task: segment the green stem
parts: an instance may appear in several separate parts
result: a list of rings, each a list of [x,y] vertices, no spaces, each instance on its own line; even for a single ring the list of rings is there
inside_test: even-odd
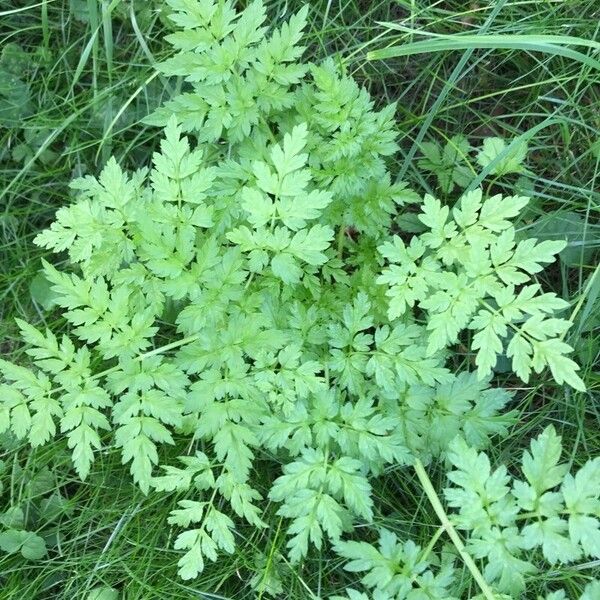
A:
[[[414,464],[414,468],[420,482],[431,504],[443,527],[448,534],[460,555],[464,563],[471,573],[481,590],[484,596],[488,600],[496,600],[495,595],[485,580],[470,554],[467,551],[463,542],[451,522],[443,507],[441,502],[420,460],[417,458]]]
[[[50,33],[48,15],[48,0],[43,0],[41,7],[41,17],[43,37],[43,43],[44,57],[48,59]]]
[[[259,595],[257,600],[262,600],[264,594],[267,586],[263,586],[269,574],[271,568],[274,563],[274,558],[275,552],[277,548],[277,543],[278,539],[281,529],[283,519],[284,518],[280,517],[270,550],[267,559],[264,569],[263,575],[261,579],[258,587],[259,591]]]
[[[420,557],[420,561],[425,561],[428,557],[432,551],[435,545],[445,530],[444,526],[440,526],[432,537],[427,547],[423,551]],[[411,578],[411,582],[414,582],[419,575],[418,573],[414,573]]]
[[[139,355],[132,360],[136,362],[140,362],[149,357],[164,353],[197,340],[200,338],[200,334],[195,334],[181,339]],[[114,372],[121,368],[121,365],[117,364],[117,365],[95,374],[89,378],[90,381],[94,381]],[[64,385],[51,390],[50,390],[49,394],[59,392],[65,389]]]
[[[337,241],[337,250],[338,258],[341,259],[343,255],[343,252],[346,232],[345,231],[345,227],[342,223],[338,232]]]
[[[133,359],[136,362],[140,362],[147,358],[164,353],[197,340],[200,338],[200,334],[196,334],[177,340],[171,343],[152,350],[143,354],[139,355]],[[120,364],[105,370],[92,376],[90,379],[93,380],[99,379],[106,375],[116,371],[120,368]]]
[[[583,303],[588,296],[597,276],[600,269],[600,265],[598,265],[589,279],[583,292],[568,320],[572,323],[574,323],[575,319],[582,307]],[[566,331],[560,336],[560,340],[564,338],[566,334]]]

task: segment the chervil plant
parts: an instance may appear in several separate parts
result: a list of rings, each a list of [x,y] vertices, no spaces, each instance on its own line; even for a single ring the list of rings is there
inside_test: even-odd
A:
[[[539,437],[531,442],[530,451],[524,451],[521,468],[522,478],[512,478],[504,464],[492,471],[489,458],[468,445],[462,437],[456,437],[449,445],[447,455],[453,469],[447,475],[452,485],[443,491],[448,505],[457,511],[446,513],[421,466],[417,464],[417,472],[443,525],[455,542],[461,558],[465,559],[482,591],[482,598],[520,598],[525,590],[526,576],[540,572],[548,572],[554,565],[571,563],[588,557],[597,558],[600,550],[600,457],[589,461],[572,476],[567,465],[560,462],[562,444],[553,427],[549,426]],[[344,569],[363,574],[361,584],[374,590],[374,598],[437,598],[451,600],[456,598],[456,581],[461,576],[454,563],[456,556],[436,556],[430,547],[423,549],[410,540],[402,542],[390,531],[381,528],[378,546],[364,542],[340,541],[335,548],[337,553],[348,560]],[[581,599],[594,598],[599,588],[597,582],[589,585]],[[460,541],[454,527],[467,532],[466,548]],[[484,560],[483,577],[470,557]],[[348,596],[353,600],[365,597],[353,589]],[[564,593],[554,591],[547,599],[565,598]]]
[[[550,563],[600,555],[596,538],[589,542],[582,530],[598,526],[598,497],[584,482],[599,466],[593,461],[572,478],[534,446],[523,466],[525,481],[509,486],[510,477],[501,469],[492,474],[483,450],[492,435],[505,433],[515,414],[504,411],[512,394],[489,385],[498,356],[507,356],[521,381],[547,370],[558,383],[585,389],[563,337],[572,322],[561,315],[569,303],[543,290],[534,277],[564,248],[564,242],[517,238],[514,223],[529,198],[484,194],[480,188],[464,193],[452,207],[431,196],[421,197],[389,172],[397,144],[393,104],[377,111],[369,95],[333,59],[317,65],[300,61],[307,8],[268,33],[264,5],[257,0],[238,14],[229,1],[169,0],[179,31],[167,36],[176,53],[159,67],[165,75],[182,77],[185,88],[147,120],[165,129],[151,166],[128,174],[112,158],[97,179],[91,175],[72,182],[77,197],[35,241],[40,246],[69,256],[62,268],[44,262],[44,272],[70,333],[61,335],[18,321],[32,365],[0,364],[3,377],[0,428],[37,447],[64,437],[79,477],[87,478],[99,450],[119,451],[134,481],[145,494],[177,494],[177,504],[167,521],[177,529],[180,577],[192,580],[221,553],[235,552],[237,527],[244,522],[259,530],[280,517],[287,533],[287,560],[298,564],[315,548],[333,547],[352,571],[368,571],[362,582],[378,598],[453,598],[455,560],[426,549],[383,530],[378,546],[347,540],[356,522],[371,523],[376,509],[371,481],[392,466],[413,465],[446,522],[442,523],[482,592],[516,590],[535,568],[523,552],[538,548]],[[446,455],[453,465],[448,505],[461,508],[451,524],[422,466]],[[438,180],[448,193],[458,181],[447,153]],[[398,228],[398,215],[415,213],[423,230],[413,235]],[[503,160],[498,141],[483,147],[480,166]],[[548,431],[538,444],[558,444]],[[466,550],[455,528],[468,532]],[[265,472],[276,474],[264,488]],[[483,576],[473,559],[485,562]],[[349,589],[350,599],[367,597]]]

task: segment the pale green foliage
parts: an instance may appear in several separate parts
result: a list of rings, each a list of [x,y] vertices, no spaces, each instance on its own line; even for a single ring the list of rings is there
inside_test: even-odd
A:
[[[510,149],[502,138],[493,137],[485,139],[482,148],[477,156],[477,161],[483,168],[490,167],[490,173],[500,176],[512,173],[522,173],[525,169],[522,164],[526,157],[528,148],[526,142],[520,140],[512,142]]]
[[[446,194],[452,192],[456,185],[463,188],[469,184],[472,178],[472,173],[469,168],[467,162],[470,146],[469,142],[464,136],[456,135],[449,139],[442,150],[435,142],[425,142],[421,144],[421,151],[424,157],[419,162],[419,167],[425,171],[435,174],[440,190]]]
[[[173,510],[168,520],[170,524],[188,528],[191,523],[201,523],[200,527],[188,530],[179,535],[174,545],[175,549],[183,549],[187,551],[178,562],[180,576],[184,579],[190,579],[196,577],[204,568],[205,557],[216,562],[218,549],[233,554],[235,547],[235,543],[232,531],[235,525],[229,517],[212,506],[207,506],[207,502],[198,502],[190,500],[183,500],[178,503],[181,509]]]
[[[194,578],[221,553],[235,553],[237,525],[265,528],[273,518],[283,520],[290,562],[302,561],[312,549],[335,544],[377,598],[451,598],[452,562],[383,531],[379,548],[341,540],[357,521],[369,524],[378,513],[370,481],[391,467],[444,456],[453,437],[464,436],[471,448],[451,447],[469,460],[513,422],[514,412],[502,412],[512,395],[488,385],[497,355],[506,352],[522,380],[548,367],[557,382],[583,389],[562,337],[570,322],[556,316],[568,304],[530,280],[563,248],[562,242],[516,241],[513,222],[528,199],[466,193],[453,208],[428,195],[424,200],[389,173],[387,160],[397,150],[393,104],[377,111],[369,94],[331,60],[318,65],[300,62],[307,8],[268,33],[264,5],[256,0],[238,14],[230,1],[168,0],[178,31],[167,37],[177,53],[160,65],[163,74],[183,77],[185,87],[148,120],[164,127],[164,136],[150,166],[128,175],[112,158],[98,176],[73,181],[74,201],[57,212],[55,222],[34,241],[55,252],[67,251],[70,264],[64,271],[44,262],[44,272],[69,331],[61,337],[19,321],[31,366],[2,362],[0,428],[37,447],[56,437],[66,438],[78,476],[87,478],[100,448],[116,449],[142,492],[172,494],[169,524],[178,529],[179,571],[184,580]],[[556,536],[570,541],[580,554],[595,554],[597,541],[588,526],[593,493],[585,473],[563,481],[560,495],[569,519],[514,534],[558,561],[571,552],[552,546]],[[424,233],[411,238],[391,233],[404,206],[419,203]],[[450,347],[467,340],[470,329],[477,371],[457,373]],[[444,154],[444,168],[469,148],[461,137]],[[272,481],[259,483],[255,461],[271,462]],[[533,480],[526,484],[543,494],[560,483]],[[458,175],[438,174],[449,192]],[[511,568],[528,572],[523,560]]]
[[[589,583],[586,587],[582,596],[580,600],[593,600],[600,595],[600,581],[596,580]]]
[[[449,505],[458,509],[454,519],[458,527],[468,532],[468,548],[476,558],[485,559],[485,576],[501,591],[516,595],[524,591],[526,574],[536,572],[539,563],[533,560],[533,551],[539,552],[548,565],[571,563],[583,558],[600,559],[600,457],[587,462],[573,474],[568,473],[568,466],[560,461],[562,449],[561,440],[551,425],[537,438],[532,440],[530,450],[524,452],[521,470],[523,478],[512,478],[504,465],[493,470],[487,456],[468,447],[460,437],[451,442],[448,457],[455,469],[447,475],[454,485],[444,492]]]
[[[554,316],[569,305],[553,293],[542,293],[539,284],[528,283],[532,276],[553,260],[566,243],[558,241],[515,240],[515,230],[509,219],[516,217],[528,201],[527,197],[498,195],[485,199],[481,190],[464,193],[452,211],[431,196],[425,196],[420,219],[427,226],[427,231],[413,238],[408,245],[398,236],[380,246],[379,251],[388,264],[376,282],[388,286],[386,294],[389,298],[388,317],[395,320],[417,307],[427,312],[427,356],[433,356],[447,345],[458,342],[460,332],[468,328],[476,332],[470,346],[476,353],[475,363],[480,377],[487,377],[494,367],[498,356],[504,352],[512,361],[512,368],[524,381],[528,381],[532,371],[539,373],[548,366],[558,384],[565,382],[577,389],[585,389],[577,373],[578,367],[567,355],[573,349],[559,338],[570,327],[571,321]]]
[[[169,114],[176,113],[186,130],[198,130],[203,141],[215,141],[223,135],[235,142],[244,140],[260,121],[283,109],[289,109],[294,103],[293,86],[301,82],[308,66],[296,63],[304,48],[298,45],[306,22],[307,7],[266,38],[264,24],[266,15],[262,0],[256,0],[239,16],[233,8],[231,2],[188,2],[184,0],[168,0],[168,4],[174,9],[171,19],[183,29],[166,37],[178,53],[159,66],[164,74],[184,76],[191,85],[191,90],[170,101],[149,120],[155,124],[165,125]]]
[[[344,541],[337,544],[334,549],[338,554],[349,561],[343,566],[347,571],[365,573],[360,582],[367,588],[374,590],[373,599],[416,600],[427,598],[441,600],[457,600],[450,591],[456,575],[453,559],[447,555],[441,558],[426,551],[411,541],[399,542],[395,533],[382,529],[377,547],[365,542]],[[355,590],[349,597],[362,598]]]
[[[452,485],[443,492],[449,507],[457,510],[448,514],[454,526],[466,534],[466,549],[474,558],[483,560],[483,574],[498,598],[520,598],[526,589],[526,577],[552,565],[573,563],[581,559],[600,559],[600,458],[591,459],[573,474],[568,472],[568,466],[560,461],[562,450],[561,439],[550,425],[535,439],[523,454],[521,470],[523,478],[511,478],[505,465],[493,468],[487,455],[472,448],[459,436],[449,443],[447,456],[453,468],[447,475]],[[448,549],[438,558],[430,548],[423,549],[410,540],[400,542],[395,533],[382,529],[378,545],[354,541],[340,541],[333,547],[337,554],[346,560],[344,570],[362,573],[361,584],[374,592],[372,598],[451,600],[463,573]],[[591,582],[580,600],[595,598],[599,582]],[[560,591],[549,594],[546,600],[559,600],[568,598]],[[349,599],[369,597],[351,589],[348,595]]]
[[[104,586],[93,589],[87,596],[85,600],[119,600],[119,593],[117,589],[110,587]]]
[[[286,284],[298,283],[303,274],[302,263],[318,267],[328,261],[325,252],[333,238],[334,232],[330,227],[317,224],[307,227],[307,221],[320,218],[323,210],[332,200],[332,193],[316,190],[308,191],[307,187],[311,182],[311,172],[305,168],[309,156],[302,152],[306,146],[307,130],[305,123],[293,128],[290,134],[285,135],[282,145],[274,144],[269,153],[270,164],[260,161],[253,161],[253,172],[256,187],[243,187],[241,193],[241,204],[253,229],[243,226],[234,229],[227,234],[227,238],[248,254],[250,271],[261,273],[269,265],[272,273]]]
[[[510,141],[510,148],[502,138],[485,138],[476,156],[476,166],[470,154],[473,149],[466,138],[462,135],[453,135],[442,148],[435,142],[430,141],[422,143],[420,147],[423,157],[418,163],[420,168],[435,175],[438,187],[443,194],[450,194],[456,187],[466,188],[472,181],[476,172],[477,165],[488,173],[499,177],[515,173],[520,174],[528,171],[523,164],[526,160],[528,148],[527,143],[521,140]]]

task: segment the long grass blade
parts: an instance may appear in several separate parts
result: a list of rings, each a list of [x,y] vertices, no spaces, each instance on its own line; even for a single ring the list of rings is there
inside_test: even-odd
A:
[[[535,36],[488,35],[476,36],[469,36],[457,35],[420,41],[371,51],[367,53],[367,59],[373,61],[429,53],[474,49],[512,49],[557,55],[572,59],[600,71],[600,61],[588,55],[560,44],[565,43],[562,36],[540,36],[542,40]],[[582,45],[589,45],[593,42],[581,40]],[[551,44],[549,38],[555,38]]]

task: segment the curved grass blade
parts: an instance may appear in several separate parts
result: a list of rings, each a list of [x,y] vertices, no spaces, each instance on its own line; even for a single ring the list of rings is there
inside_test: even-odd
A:
[[[389,22],[378,22],[378,24],[386,28],[404,32],[413,35],[419,35],[426,37],[441,39],[455,39],[459,38],[464,41],[478,41],[485,37],[486,42],[501,44],[509,38],[512,42],[535,43],[543,43],[559,45],[563,45],[584,46],[596,49],[600,49],[600,42],[575,36],[550,35],[538,34],[478,34],[474,35],[466,34],[455,35],[447,34],[442,34],[410,28],[400,24]]]
[[[367,53],[367,60],[381,60],[418,54],[458,50],[479,49],[513,49],[557,55],[575,60],[592,68],[600,70],[600,61],[590,56],[562,45],[566,36],[549,36],[499,35],[465,36],[461,35],[430,39],[371,51]],[[581,45],[586,45],[596,48],[596,42],[592,42],[578,38],[574,38]],[[576,44],[572,40],[570,44]]]

